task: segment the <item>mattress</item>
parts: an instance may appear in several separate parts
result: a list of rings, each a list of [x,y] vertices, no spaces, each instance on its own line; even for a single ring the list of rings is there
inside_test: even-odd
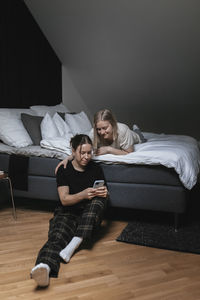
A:
[[[118,207],[153,210],[181,213],[185,212],[186,204],[186,197],[187,191],[181,183],[177,174],[174,169],[170,169],[163,166],[151,166],[115,164],[107,164],[100,162],[104,172],[110,194],[109,205],[113,207]],[[29,159],[28,182],[28,190],[22,190],[14,189],[14,196],[19,197],[35,199],[58,201],[59,199],[57,189],[55,174],[55,168],[60,160],[56,158],[40,157],[30,156]],[[0,166],[4,171],[8,171],[9,163],[9,154],[0,153]]]
[[[187,189],[191,189],[196,184],[200,166],[200,153],[197,141],[193,138],[188,136],[157,134],[144,133],[147,140],[145,143],[135,145],[134,151],[126,155],[119,155],[107,154],[99,156],[94,156],[94,160],[100,163],[111,165],[119,165],[111,170],[109,174],[114,173],[112,176],[117,176],[119,182],[124,182],[121,180],[127,180],[140,182],[152,180],[157,184],[166,184],[163,182],[178,182],[177,176],[173,175],[172,169],[176,171],[181,182]],[[66,157],[67,155],[57,150],[57,144],[54,150],[45,149],[39,146],[31,146],[20,148],[11,147],[4,144],[0,143],[0,152],[2,155],[6,153],[26,156],[30,157],[30,174],[41,174],[41,176],[49,176],[49,171],[52,177],[58,160]],[[126,169],[126,175],[118,177],[117,173],[123,173]],[[2,165],[1,169],[7,169],[7,166]],[[145,169],[147,173],[144,178],[143,173]],[[156,170],[157,175],[150,174]],[[131,170],[134,165],[134,172],[127,170]],[[53,161],[49,158],[58,159]],[[44,168],[39,166],[44,164]],[[162,171],[167,169],[171,171]]]
[[[132,164],[126,165],[115,164],[111,165],[101,163],[107,182],[124,183],[131,184],[129,183],[142,184],[167,185],[170,186],[182,186],[182,183],[181,183],[177,173],[175,172],[173,168],[167,168],[163,166],[155,166],[147,165],[148,166],[141,165],[136,165]]]
[[[127,165],[121,164],[109,164],[100,163],[103,169],[105,176],[107,182],[124,183],[152,184],[161,185],[167,185],[182,186],[182,185],[177,174],[173,168],[167,168],[163,166],[156,166],[146,165],[148,166],[140,165],[135,165],[131,164]],[[55,169],[60,160],[55,158],[39,157],[29,156],[29,165],[28,176],[55,177]],[[9,155],[0,153],[0,163],[1,167],[4,171],[8,172],[9,162]]]

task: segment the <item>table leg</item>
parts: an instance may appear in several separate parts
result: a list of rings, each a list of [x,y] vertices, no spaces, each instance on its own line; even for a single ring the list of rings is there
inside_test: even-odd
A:
[[[10,188],[11,197],[13,210],[13,216],[15,220],[17,219],[16,210],[14,200],[13,194],[13,190],[11,180],[8,176],[6,179],[8,179]]]

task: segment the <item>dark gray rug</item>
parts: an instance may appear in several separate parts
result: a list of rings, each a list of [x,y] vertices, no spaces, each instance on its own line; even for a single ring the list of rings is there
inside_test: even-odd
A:
[[[186,214],[181,219],[181,223],[178,229],[178,232],[175,232],[174,227],[173,221],[170,217],[168,213],[138,212],[134,214],[132,219],[117,238],[117,241],[152,247],[157,248],[187,252],[200,254],[200,208],[199,203],[195,203],[190,206]],[[197,201],[200,202],[200,197]]]

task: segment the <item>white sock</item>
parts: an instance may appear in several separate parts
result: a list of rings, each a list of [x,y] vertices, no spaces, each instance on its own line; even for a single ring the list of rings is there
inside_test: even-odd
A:
[[[35,280],[39,287],[45,287],[49,285],[49,278],[50,268],[47,264],[41,263],[37,265],[31,270],[31,275],[30,273],[31,278]]]
[[[79,237],[73,237],[71,241],[59,254],[62,259],[66,262],[68,263],[70,260],[70,259],[77,248],[79,247],[83,240],[83,238]]]

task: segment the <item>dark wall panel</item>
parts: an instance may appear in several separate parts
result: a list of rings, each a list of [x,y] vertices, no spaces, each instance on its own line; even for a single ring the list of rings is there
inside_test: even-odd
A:
[[[0,89],[0,107],[28,107],[35,104],[54,105],[60,103],[62,98],[62,91],[61,64],[55,53],[30,13],[28,9],[22,0],[4,0],[0,2]]]

